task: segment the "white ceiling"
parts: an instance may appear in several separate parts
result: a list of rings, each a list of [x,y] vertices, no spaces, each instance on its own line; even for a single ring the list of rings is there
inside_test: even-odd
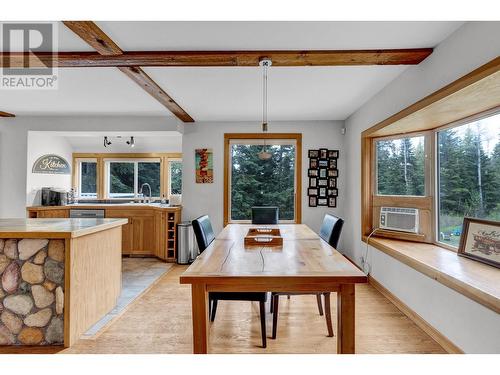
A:
[[[462,22],[96,22],[123,50],[231,50],[274,49],[369,49],[434,47],[461,26]],[[402,66],[366,66],[362,67],[325,67],[271,68],[269,75],[269,120],[343,120],[407,68]],[[12,91],[0,90],[0,110],[22,115],[79,115],[88,114],[155,115],[172,116],[170,112],[115,68],[66,68],[59,70],[59,88],[55,91]],[[261,116],[261,75],[258,68],[228,68],[145,68],[146,72],[166,91],[197,121],[220,121],[259,120]],[[91,51],[89,47],[61,23],[59,23],[59,51]]]

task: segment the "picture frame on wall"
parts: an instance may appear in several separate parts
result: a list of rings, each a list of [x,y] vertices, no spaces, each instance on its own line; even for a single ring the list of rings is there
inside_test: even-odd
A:
[[[326,179],[317,179],[318,186],[321,187],[323,186],[324,187],[328,186],[328,180]]]
[[[319,159],[318,164],[320,168],[328,168],[328,159]]]
[[[319,156],[319,150],[309,150],[308,155],[309,158],[318,158]]]
[[[316,188],[309,188],[308,191],[308,195],[311,196],[317,196],[318,194],[318,189]]]
[[[315,196],[310,196],[309,199],[309,206],[312,207],[316,207],[317,205],[317,197]]]
[[[326,178],[327,176],[327,171],[329,171],[325,168],[320,168],[319,171],[319,178]]]
[[[319,188],[319,196],[321,197],[325,197],[327,196],[326,192],[327,194],[327,189],[325,188]]]
[[[329,169],[328,172],[328,177],[338,177],[338,170],[336,169]]]
[[[338,150],[329,150],[328,153],[328,158],[338,158],[339,154]]]
[[[463,222],[462,231],[458,253],[459,256],[466,257],[495,267],[500,269],[500,222],[475,218],[465,217]]]
[[[328,196],[336,196],[334,197],[338,196],[338,190],[335,188],[329,188],[328,191]]]
[[[317,178],[309,178],[309,186],[310,188],[314,188],[318,186],[318,182],[319,182]]]
[[[328,159],[328,168],[331,169],[336,169],[337,167],[337,159]]]
[[[336,197],[329,197],[328,200],[328,207],[336,207],[337,203],[336,202]]]
[[[327,198],[318,198],[317,201],[317,205],[320,206],[327,206],[328,200]]]
[[[336,182],[336,178],[329,178],[328,181],[328,187],[331,188],[336,188],[337,186]]]
[[[318,169],[309,169],[308,172],[308,176],[311,177],[318,177],[319,171]]]
[[[319,152],[319,158],[322,159],[327,159],[328,157],[328,150],[326,149],[320,149]]]
[[[318,168],[318,159],[314,158],[312,158],[311,157],[310,162],[309,168],[314,169]]]

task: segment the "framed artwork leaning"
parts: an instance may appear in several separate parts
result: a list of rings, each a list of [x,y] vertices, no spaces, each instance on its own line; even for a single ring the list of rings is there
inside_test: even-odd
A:
[[[457,255],[465,257],[500,268],[500,222],[473,218],[465,217],[463,223],[461,239]]]

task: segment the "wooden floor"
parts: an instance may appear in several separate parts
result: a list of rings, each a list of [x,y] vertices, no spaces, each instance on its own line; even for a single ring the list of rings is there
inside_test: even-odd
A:
[[[179,285],[178,278],[186,267],[175,265],[154,287],[141,297],[117,320],[95,339],[79,340],[73,347],[59,352],[64,353],[192,353],[191,298],[190,285]],[[293,296],[289,301],[285,297],[280,299],[280,314],[277,340],[268,339],[268,348],[261,349],[258,303],[220,301],[216,321],[211,325],[210,353],[336,353],[336,337],[328,338],[324,317],[319,316],[315,296]],[[445,353],[442,348],[370,285],[358,285],[356,289],[356,353]],[[272,317],[269,313],[267,318],[269,338],[271,331]],[[332,312],[337,308],[333,303]]]

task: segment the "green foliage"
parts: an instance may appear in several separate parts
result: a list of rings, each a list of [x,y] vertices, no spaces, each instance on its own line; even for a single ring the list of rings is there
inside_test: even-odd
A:
[[[138,188],[139,190],[143,183],[148,183],[151,187],[152,192],[151,193],[152,197],[160,197],[160,162],[138,162]],[[144,194],[149,194],[148,188],[144,188]]]
[[[97,168],[97,162],[82,162],[80,166],[81,170],[81,192],[79,193],[86,194],[95,194],[97,190],[96,184]]]
[[[113,162],[109,164],[110,172],[110,194],[123,194],[128,193],[132,195],[134,194],[134,164],[129,162]]]
[[[251,206],[278,206],[280,211],[280,220],[294,220],[294,215],[295,156],[295,145],[277,145],[267,146],[267,151],[273,155],[269,160],[260,160],[257,155],[262,149],[262,145],[233,145],[231,149],[232,164],[231,187],[231,218],[235,220],[251,220]]]
[[[182,162],[180,161],[172,161],[174,162],[170,162],[170,174],[171,182],[170,180],[171,188],[171,194],[182,194]]]

